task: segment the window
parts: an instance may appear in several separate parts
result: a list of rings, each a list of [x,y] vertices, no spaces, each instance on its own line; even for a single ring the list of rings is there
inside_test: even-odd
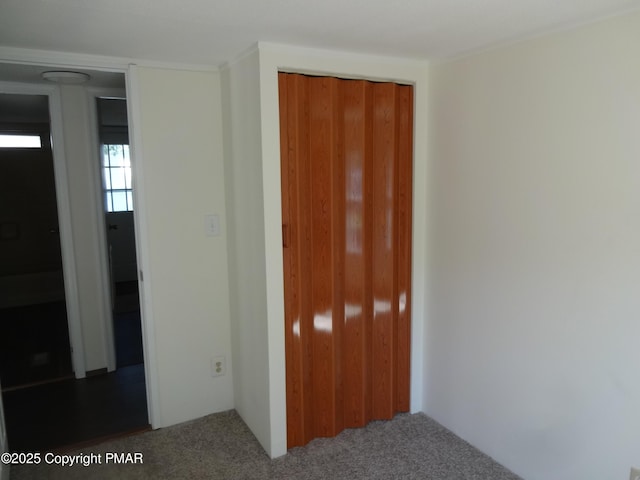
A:
[[[42,148],[42,143],[40,135],[11,134],[0,134],[0,148],[21,148],[38,149]]]
[[[105,195],[106,212],[112,212],[133,211],[132,189],[131,178],[131,166],[129,152],[129,146],[125,144],[103,144],[102,149]]]

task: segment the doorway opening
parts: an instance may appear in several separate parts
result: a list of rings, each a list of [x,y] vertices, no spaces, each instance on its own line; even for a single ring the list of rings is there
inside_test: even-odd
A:
[[[30,76],[39,77],[46,67],[3,64],[0,81],[20,79],[21,85],[5,84],[0,92],[8,92],[7,97],[20,97],[14,90],[41,90],[43,101],[49,107],[47,121],[52,134],[42,134],[47,139],[52,138],[52,164],[62,161],[66,167],[54,169],[57,182],[61,172],[65,177],[67,204],[58,202],[57,214],[73,225],[73,234],[58,238],[62,248],[62,266],[67,268],[70,257],[77,267],[72,269],[76,277],[69,283],[67,275],[58,284],[57,295],[67,296],[67,310],[76,311],[80,328],[74,330],[74,322],[69,321],[70,327],[56,344],[58,348],[66,342],[68,367],[65,373],[7,387],[4,378],[16,377],[20,369],[16,361],[2,355],[0,365],[4,377],[0,380],[9,450],[14,451],[40,451],[66,447],[149,428],[145,373],[143,361],[137,281],[124,292],[119,283],[104,285],[111,276],[107,261],[105,215],[98,197],[104,196],[100,186],[99,123],[93,90],[118,88],[124,93],[124,73],[86,71],[97,83],[83,85],[33,86],[40,81],[25,79]],[[135,310],[138,319],[133,332],[119,330],[112,315],[126,310],[127,314]],[[22,222],[0,219],[3,234],[8,239],[22,235]],[[54,354],[44,355],[40,348],[28,358],[30,363],[40,367],[47,360],[53,364]],[[117,351],[123,340],[131,345],[128,359]],[[24,203],[34,209],[35,195],[26,195]],[[18,331],[24,331],[24,320],[13,320]],[[51,323],[51,313],[39,314],[44,323]],[[122,301],[113,301],[128,297],[129,307],[122,307]],[[74,110],[77,123],[69,119],[69,111]],[[45,203],[56,212],[56,200]],[[77,350],[84,352],[80,362],[76,362]],[[43,327],[31,332],[31,336],[47,330]],[[2,176],[9,181],[16,181],[16,176]],[[37,247],[31,246],[31,255],[37,254]],[[29,336],[18,336],[21,341],[29,341]],[[7,294],[15,302],[18,296]],[[47,334],[49,341],[58,338]],[[89,186],[88,178],[96,179]],[[2,104],[0,111],[7,112]],[[49,286],[54,283],[40,282]]]
[[[116,362],[116,369],[143,363],[142,335],[134,220],[133,185],[131,159],[129,145],[127,106],[125,98],[97,97],[96,101],[98,125],[100,171],[108,261],[108,267]]]

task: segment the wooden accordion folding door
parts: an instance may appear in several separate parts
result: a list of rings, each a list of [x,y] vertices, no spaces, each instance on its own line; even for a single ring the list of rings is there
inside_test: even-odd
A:
[[[284,272],[285,282],[285,324],[288,448],[303,445],[316,437],[336,436],[342,429],[365,426],[371,420],[392,418],[396,412],[409,411],[410,389],[410,343],[413,110],[413,86],[398,84],[279,73]]]

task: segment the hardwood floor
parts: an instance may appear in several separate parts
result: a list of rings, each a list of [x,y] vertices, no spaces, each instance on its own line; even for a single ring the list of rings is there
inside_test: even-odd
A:
[[[73,379],[54,382],[6,392],[3,395],[9,447],[12,452],[38,452],[63,449],[72,446],[148,428],[148,421],[144,369],[142,364],[120,368],[114,372],[78,380]]]
[[[2,379],[4,411],[10,450],[14,452],[34,452],[65,449],[148,428],[148,418],[140,315],[137,282],[129,282],[117,285],[114,310],[114,329],[117,371],[76,380],[72,373],[64,302],[59,302],[0,310],[0,324],[5,334],[0,339],[0,375]],[[34,359],[44,359],[41,365],[34,365]]]

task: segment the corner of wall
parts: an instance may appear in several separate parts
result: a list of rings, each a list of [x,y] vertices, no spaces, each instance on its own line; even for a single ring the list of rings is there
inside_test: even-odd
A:
[[[231,351],[232,363],[237,366],[233,376],[234,404],[235,408],[240,394],[238,387],[238,379],[242,376],[239,374],[241,362],[236,353],[239,349],[238,340],[238,323],[232,320],[238,316],[237,308],[238,298],[237,286],[238,282],[237,270],[236,223],[234,193],[235,178],[236,174],[233,161],[234,151],[232,137],[232,104],[231,97],[232,93],[231,78],[232,65],[227,63],[220,70],[223,138],[222,146],[224,167],[225,197],[227,225],[226,233],[227,237],[227,249],[229,292],[229,301],[231,325],[230,331],[231,337]]]
[[[266,292],[268,283],[264,268],[266,257],[265,253],[263,205],[263,178],[260,118],[260,97],[258,59],[257,51],[253,48],[240,58],[227,64],[221,70],[224,127],[223,140],[227,215],[229,219],[228,230],[228,252],[232,356],[234,368],[234,407],[267,452],[271,451],[270,423],[268,338]]]

